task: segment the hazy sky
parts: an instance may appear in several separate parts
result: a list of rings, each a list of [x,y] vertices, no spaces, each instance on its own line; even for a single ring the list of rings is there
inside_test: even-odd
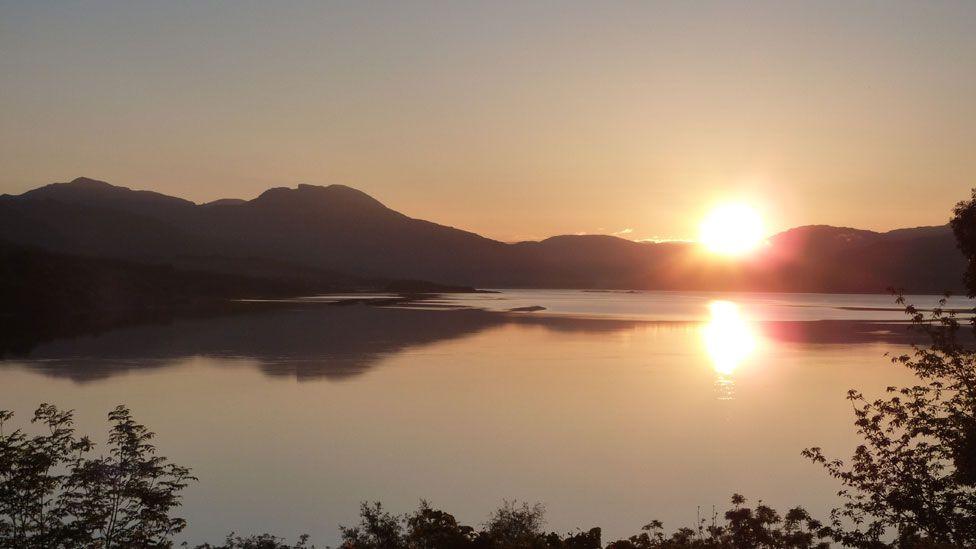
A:
[[[733,2],[287,2],[249,1],[61,2],[1,0],[0,21],[0,192],[14,193],[83,175],[203,201],[224,197],[251,198],[270,186],[341,183],[359,188],[404,213],[510,240],[569,233],[626,233],[630,238],[695,238],[700,217],[710,205],[729,198],[753,201],[766,213],[771,231],[812,222],[880,229],[946,222],[949,208],[976,186],[976,2],[817,1]]]

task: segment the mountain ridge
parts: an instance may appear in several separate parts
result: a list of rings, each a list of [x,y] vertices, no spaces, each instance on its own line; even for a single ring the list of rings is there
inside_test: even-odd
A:
[[[636,242],[612,235],[557,235],[538,241],[504,243],[469,231],[411,217],[393,209],[364,192],[345,185],[274,187],[249,200],[229,199],[200,204],[150,191],[133,190],[90,178],[79,178],[67,183],[55,183],[17,195],[0,197],[0,239],[56,251],[141,261],[165,261],[178,266],[182,258],[249,257],[371,277],[430,280],[448,284],[487,287],[571,287],[590,288],[880,292],[890,285],[931,292],[958,288],[963,261],[947,226],[928,226],[880,232],[823,225],[797,227],[769,236],[768,244],[751,257],[733,261],[703,254],[698,244],[683,242],[657,243]]]

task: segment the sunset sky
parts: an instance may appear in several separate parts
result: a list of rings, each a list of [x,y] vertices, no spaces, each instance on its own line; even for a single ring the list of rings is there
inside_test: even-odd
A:
[[[629,238],[695,238],[702,215],[718,202],[744,200],[763,212],[769,231],[818,222],[879,230],[946,222],[950,208],[976,184],[976,2],[377,2],[29,2],[0,0],[0,193],[13,193],[82,175],[202,201],[226,197],[252,198],[267,187],[341,183],[361,189],[401,212],[506,240],[534,239],[565,233],[616,233]]]

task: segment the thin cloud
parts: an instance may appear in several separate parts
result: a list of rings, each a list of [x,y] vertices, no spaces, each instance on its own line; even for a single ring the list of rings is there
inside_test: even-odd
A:
[[[636,238],[635,242],[666,243],[673,242],[692,243],[697,241],[696,240],[690,239],[675,238],[663,237],[655,235],[649,238],[637,239]]]

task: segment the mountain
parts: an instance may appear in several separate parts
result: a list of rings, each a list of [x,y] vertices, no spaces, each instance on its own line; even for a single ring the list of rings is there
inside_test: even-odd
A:
[[[64,252],[144,261],[189,262],[198,263],[201,257],[257,258],[337,271],[350,271],[369,277],[423,279],[453,283],[471,279],[506,252],[507,245],[464,231],[410,218],[388,208],[362,192],[340,185],[321,187],[301,184],[297,189],[277,188],[268,190],[250,202],[226,202],[198,206],[185,201],[163,201],[157,196],[80,178],[68,183],[53,184],[18,196],[0,198],[0,237],[12,242]]]
[[[964,262],[947,227],[921,227],[884,233],[828,226],[803,226],[773,236],[762,250],[745,260],[727,260],[702,252],[698,245],[683,242],[655,243],[635,242],[611,236],[557,236],[538,242],[503,243],[467,231],[405,216],[358,190],[340,185],[269,189],[253,200],[224,199],[202,205],[148,191],[137,191],[82,177],[67,183],[56,183],[15,196],[0,196],[0,239],[56,252],[168,264],[176,267],[216,272],[294,278],[303,272],[349,273],[369,278],[430,280],[446,284],[487,287],[515,287],[880,292],[891,286],[924,293],[960,288]]]
[[[134,190],[124,187],[112,185],[106,182],[84,177],[80,177],[66,183],[56,183],[26,192],[20,196],[27,199],[48,199],[104,207],[118,207],[144,213],[150,213],[161,210],[185,208],[195,206],[192,202],[150,191]]]
[[[965,260],[957,248],[951,229],[946,225],[942,226],[901,229],[883,233],[847,228],[820,226],[810,226],[793,229],[772,237],[766,253],[758,258],[762,263],[767,286],[802,287],[811,291],[830,292],[876,292],[888,287],[903,288],[907,290],[940,293],[946,290],[961,291],[962,273],[965,268]],[[770,277],[778,278],[774,284]]]

